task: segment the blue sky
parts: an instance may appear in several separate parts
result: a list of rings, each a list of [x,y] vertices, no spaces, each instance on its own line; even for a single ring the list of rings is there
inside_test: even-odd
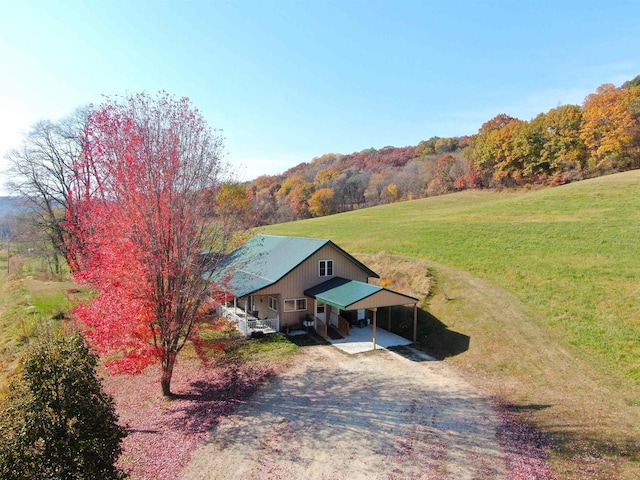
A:
[[[476,133],[481,124],[501,112],[526,120],[561,104],[580,103],[603,82],[618,85],[640,74],[640,1],[517,2],[513,1],[284,1],[144,1],[138,0],[28,1],[0,0],[0,155],[19,144],[26,129],[40,118],[59,119],[83,104],[102,102],[103,95],[164,91],[190,98],[213,128],[223,129],[228,159],[241,179],[276,173],[325,153],[350,153],[371,147],[414,145],[433,136],[457,136]]]

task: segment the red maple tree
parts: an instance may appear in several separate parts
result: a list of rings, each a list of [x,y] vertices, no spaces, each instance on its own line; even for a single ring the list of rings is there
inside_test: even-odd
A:
[[[223,229],[232,227],[212,216],[205,192],[215,190],[223,173],[221,160],[223,141],[186,98],[178,99],[161,91],[155,98],[145,94],[109,99],[90,116],[83,137],[84,147],[70,207],[67,212],[68,226],[75,238],[71,267],[77,280],[94,288],[96,296],[75,308],[75,313],[88,328],[87,334],[100,351],[111,359],[108,365],[120,371],[137,372],[158,359],[162,365],[161,387],[164,395],[171,395],[171,378],[177,355],[191,336],[195,325],[206,314],[207,284],[202,275],[204,247],[224,248],[220,240],[230,238]]]

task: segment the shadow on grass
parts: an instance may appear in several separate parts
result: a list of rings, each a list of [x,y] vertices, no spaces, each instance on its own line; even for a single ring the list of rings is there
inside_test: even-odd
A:
[[[419,310],[419,321],[422,325],[424,330],[424,335],[418,337],[418,343],[421,348],[430,355],[437,359],[442,360],[446,358],[456,356],[469,350],[470,346],[470,336],[449,329],[445,324],[432,314],[424,310]]]
[[[321,345],[328,345],[329,343],[320,336],[314,332],[307,332],[307,333],[296,335],[288,335],[287,338],[292,343],[301,347]]]
[[[554,406],[549,404],[530,404],[518,405],[510,404],[503,407],[508,411],[513,413],[530,412],[544,410]]]
[[[571,431],[562,430],[551,433],[555,446],[554,450],[556,455],[564,459],[564,464],[568,471],[567,478],[638,479],[638,466],[640,459],[640,446],[636,438],[624,433],[617,435],[613,438],[604,438],[600,436],[577,434]]]

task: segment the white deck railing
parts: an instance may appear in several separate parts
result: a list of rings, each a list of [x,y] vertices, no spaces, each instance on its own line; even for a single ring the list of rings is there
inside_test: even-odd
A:
[[[248,337],[254,332],[259,331],[263,333],[275,333],[279,331],[279,315],[274,318],[259,319],[247,313],[238,307],[230,306],[226,306],[221,304],[218,308],[218,314],[225,317],[243,334]]]
[[[276,318],[259,319],[251,320],[250,318],[247,322],[247,326],[249,331],[262,331],[265,333],[273,333],[279,331],[279,318],[277,315]]]

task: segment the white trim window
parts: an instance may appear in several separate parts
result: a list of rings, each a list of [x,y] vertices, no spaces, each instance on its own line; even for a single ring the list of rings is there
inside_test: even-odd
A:
[[[319,277],[326,277],[333,276],[334,265],[333,260],[319,260]]]
[[[278,300],[276,297],[268,296],[268,308],[272,310],[277,312],[278,310]]]
[[[307,309],[307,298],[296,298],[292,299],[284,299],[284,312],[304,311],[308,310]]]

